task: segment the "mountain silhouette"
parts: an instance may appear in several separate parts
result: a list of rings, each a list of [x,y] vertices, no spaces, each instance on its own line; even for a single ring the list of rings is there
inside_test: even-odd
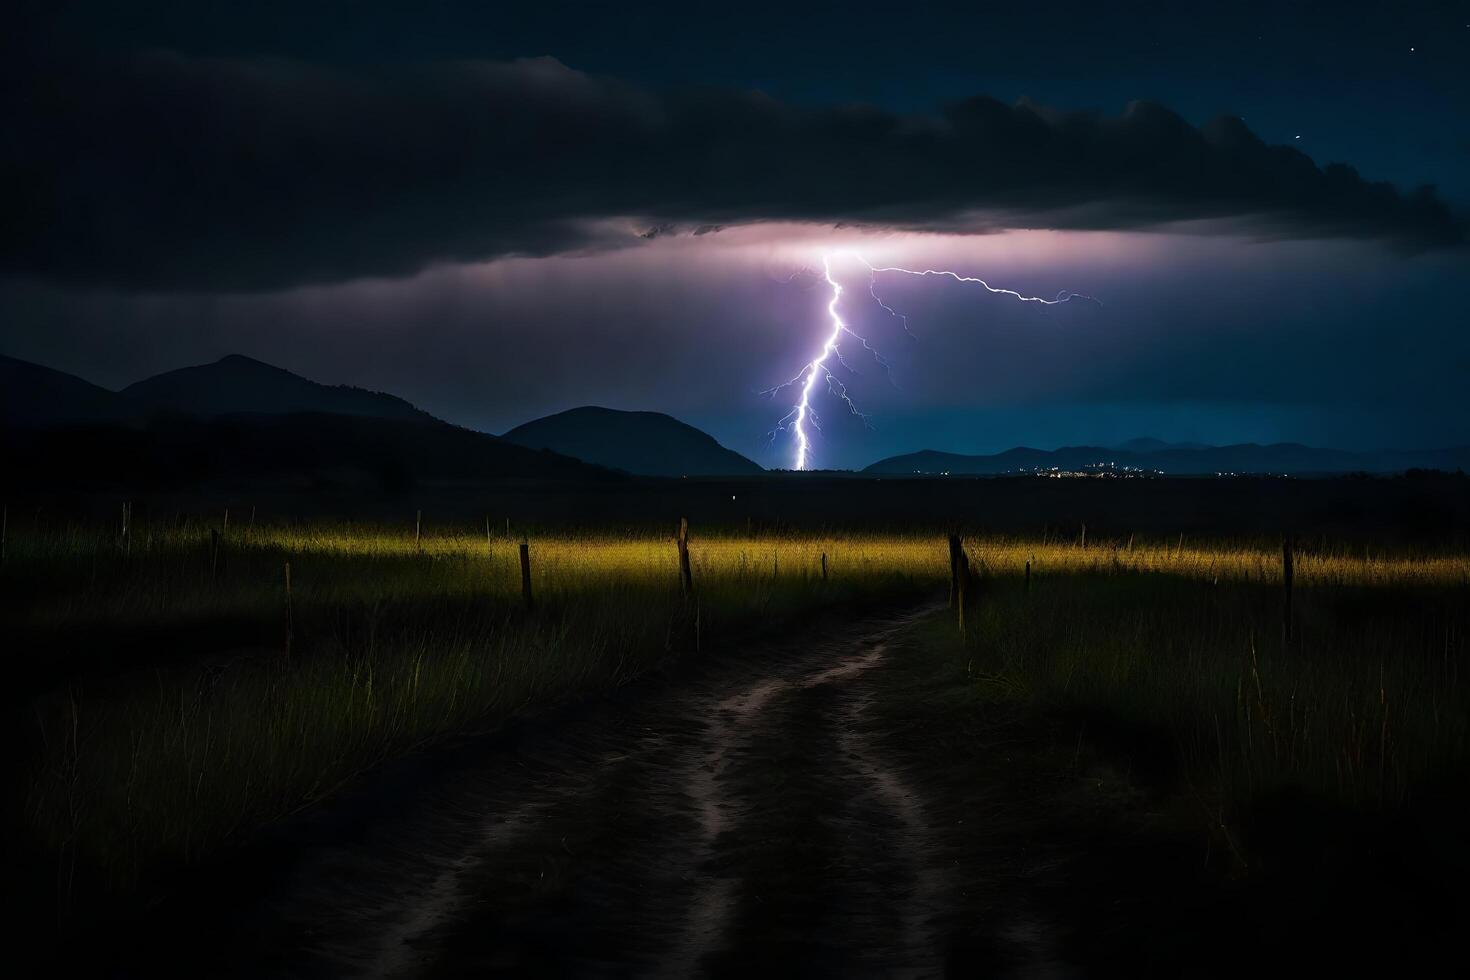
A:
[[[1138,437],[1111,447],[1120,450],[1141,453],[1149,453],[1172,449],[1202,449],[1211,448],[1207,444],[1192,442],[1186,442],[1172,443],[1152,437]]]
[[[14,358],[0,356],[1,409],[6,423],[26,426],[140,423],[163,413],[206,418],[243,414],[273,415],[299,413],[318,413],[401,420],[436,421],[434,417],[396,396],[350,386],[320,384],[259,360],[239,355],[229,355],[211,363],[164,372],[114,392],[64,372]]]
[[[15,426],[68,425],[123,421],[127,416],[127,408],[117,393],[72,375],[23,360],[0,355],[0,418],[5,424]]]
[[[547,449],[592,463],[638,475],[667,476],[725,476],[763,473],[761,466],[719,444],[712,436],[667,415],[653,412],[623,411],[587,405],[528,422],[504,433],[504,440],[532,448]]]
[[[390,419],[428,421],[434,418],[398,396],[345,385],[324,385],[301,377],[286,370],[242,355],[229,355],[212,363],[169,371],[128,386],[119,393],[122,399],[141,410],[168,411],[204,417],[250,413],[255,414],[320,413]]]
[[[114,392],[65,373],[14,358],[0,357],[1,448],[10,464],[0,486],[25,488],[121,486],[181,487],[217,483],[241,484],[264,481],[298,487],[333,486],[399,491],[426,483],[459,483],[501,479],[616,480],[613,472],[554,452],[536,450],[438,420],[397,396],[346,386],[321,385],[262,362],[234,354],[208,365],[171,371]]]
[[[159,417],[142,426],[95,425],[4,429],[0,441],[7,458],[16,462],[0,480],[2,488],[64,487],[69,490],[120,487],[179,489],[213,486],[267,486],[299,490],[332,489],[404,492],[426,485],[442,486],[511,479],[599,481],[621,479],[620,475],[567,457],[510,444],[493,436],[439,422],[310,413],[271,415],[229,415],[206,419],[184,416]]]
[[[967,455],[928,450],[886,458],[867,466],[862,472],[877,475],[998,475],[1058,470],[1071,472],[1125,468],[1152,473],[1179,476],[1269,474],[1296,475],[1326,475],[1358,472],[1395,473],[1411,469],[1470,470],[1470,446],[1435,450],[1355,451],[1318,448],[1292,443],[1263,445],[1250,443],[1225,446],[1170,446],[1141,452],[1115,448],[1082,446],[1045,450],[1021,447],[990,455]]]

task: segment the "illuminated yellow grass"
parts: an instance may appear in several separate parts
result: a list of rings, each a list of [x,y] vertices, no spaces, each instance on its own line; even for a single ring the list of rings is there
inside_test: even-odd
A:
[[[1030,560],[1034,572],[1086,573],[1100,571],[1150,572],[1202,579],[1280,581],[1283,560],[1279,543],[1140,544],[1133,548],[1125,542],[1104,542],[1085,547],[1072,543],[1043,543],[1025,539],[966,538],[967,551],[998,573],[1019,573]],[[947,546],[944,538],[895,535],[771,535],[698,537],[691,539],[691,560],[707,574],[757,575],[782,569],[795,574],[819,574],[821,554],[827,554],[830,570],[880,567],[912,576],[947,573]],[[251,546],[304,555],[413,556],[486,560],[491,567],[518,573],[518,541],[472,534],[426,535],[416,544],[410,531],[350,528],[337,531],[266,529],[251,537]],[[534,560],[545,580],[570,580],[589,573],[666,576],[672,566],[673,536],[665,538],[632,538],[613,536],[538,537],[530,540]],[[1470,574],[1470,556],[1381,556],[1297,547],[1295,566],[1297,584],[1355,585],[1464,582]],[[518,578],[507,575],[508,585],[518,586]]]
[[[377,526],[315,525],[235,529],[225,536],[216,568],[211,565],[209,532],[138,528],[125,559],[115,541],[81,529],[14,541],[11,552],[21,562],[30,557],[40,577],[53,576],[55,587],[42,590],[18,615],[32,626],[178,615],[266,615],[282,602],[285,563],[291,563],[294,600],[301,605],[370,602],[387,598],[481,596],[491,601],[515,602],[520,598],[519,540],[476,532],[429,530],[416,543],[413,530]],[[701,593],[773,587],[819,576],[824,553],[832,582],[854,582],[895,576],[939,584],[948,576],[946,540],[938,536],[866,535],[809,535],[699,536],[691,539],[691,565]],[[1000,576],[1021,576],[1028,561],[1034,576],[1142,573],[1213,582],[1280,583],[1283,569],[1279,542],[1091,542],[1087,545],[1008,538],[970,538],[965,543],[977,570]],[[533,590],[545,599],[629,589],[678,590],[674,537],[595,535],[537,536],[530,539]],[[1435,554],[1383,555],[1302,547],[1295,552],[1295,584],[1302,589],[1324,586],[1383,588],[1458,585],[1470,582],[1470,556]]]
[[[661,661],[729,638],[798,629],[819,612],[942,593],[948,576],[947,541],[940,535],[694,535],[690,546],[696,597],[681,596],[673,536],[531,535],[535,610],[522,609],[518,540],[476,531],[391,527],[309,525],[231,529],[213,556],[209,532],[137,527],[130,543],[94,528],[11,536],[6,566],[6,618],[24,638],[12,657],[137,658],[137,670],[116,683],[63,685],[34,712],[45,730],[28,808],[42,846],[100,889],[132,890],[162,867],[188,862],[319,797],[364,768],[435,739],[498,723],[520,711],[612,689]],[[1270,652],[1266,639],[1280,633],[1280,541],[1070,541],[981,538],[966,540],[973,567],[996,583],[981,605],[966,655],[1010,689],[1064,701],[1095,690],[1098,702],[1188,733],[1201,755],[1240,752],[1216,733],[1237,714],[1244,655],[1259,656],[1265,681],[1250,709],[1262,714],[1279,676],[1289,724],[1299,706],[1315,719],[1284,750],[1330,785],[1369,707],[1393,705],[1393,726],[1374,729],[1393,755],[1377,796],[1398,797],[1465,739],[1460,696],[1430,655],[1460,647],[1462,615],[1419,611],[1425,597],[1452,611],[1470,575],[1467,556],[1299,548],[1295,563],[1303,632],[1294,653]],[[1349,621],[1362,589],[1383,611],[1360,622]],[[284,657],[287,563],[291,565],[292,652]],[[1029,561],[1036,589],[1024,594],[1018,584]],[[1247,724],[1247,747],[1261,739]]]

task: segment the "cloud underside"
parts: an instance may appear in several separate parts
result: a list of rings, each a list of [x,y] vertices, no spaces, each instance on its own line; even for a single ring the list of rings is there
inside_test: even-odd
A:
[[[577,72],[549,59],[351,73],[280,62],[253,63],[156,56],[8,81],[0,110],[8,145],[0,151],[0,194],[6,219],[0,237],[0,272],[132,289],[246,290],[409,274],[435,264],[633,244],[662,229],[697,231],[759,221],[846,223],[914,230],[985,231],[1014,227],[1125,229],[1204,219],[1245,219],[1278,236],[1379,238],[1410,249],[1459,244],[1464,228],[1430,189],[1405,194],[1340,165],[1318,166],[1294,148],[1265,145],[1236,118],[1220,118],[1199,129],[1160,105],[1134,102],[1118,117],[1061,111],[976,97],[921,116],[866,107],[794,107],[758,93],[722,91],[658,93]]]

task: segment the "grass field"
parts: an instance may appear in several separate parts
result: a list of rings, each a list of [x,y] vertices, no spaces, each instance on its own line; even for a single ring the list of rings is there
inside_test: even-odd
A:
[[[320,525],[232,527],[216,547],[209,531],[135,526],[128,540],[88,526],[10,536],[4,568],[4,612],[18,675],[31,678],[25,822],[54,874],[59,905],[146,893],[169,874],[326,795],[361,771],[433,741],[495,726],[521,713],[607,691],[661,662],[797,630],[814,616],[942,594],[949,576],[944,538],[918,535],[694,536],[690,546],[695,596],[682,595],[673,538],[611,533],[530,538],[534,606],[523,605],[517,540],[476,529]],[[963,639],[948,614],[933,623],[933,640],[965,660],[971,683],[994,700],[1090,719],[1096,737],[1126,731],[1186,788],[1204,820],[1249,862],[1242,830],[1253,801],[1290,787],[1357,809],[1394,810],[1443,792],[1461,793],[1470,751],[1470,699],[1460,666],[1470,629],[1470,557],[1305,545],[1296,553],[1294,637],[1283,638],[1280,541],[1195,541],[1175,538],[1083,541],[974,538],[967,547],[981,582]]]
[[[1284,636],[1280,587],[1244,579],[1189,579],[1130,574],[1096,574],[1072,581],[1039,579],[1028,595],[1013,581],[997,581],[978,604],[965,637],[953,640],[980,690],[998,702],[1026,704],[1073,720],[1081,739],[1116,743],[1144,780],[1161,780],[1190,798],[1245,865],[1251,861],[1237,832],[1250,830],[1252,809],[1263,800],[1295,795],[1334,808],[1382,814],[1464,797],[1470,788],[1470,679],[1463,676],[1470,626],[1470,591],[1411,561],[1389,567],[1348,569],[1339,563],[1312,584],[1297,584],[1291,639]]]

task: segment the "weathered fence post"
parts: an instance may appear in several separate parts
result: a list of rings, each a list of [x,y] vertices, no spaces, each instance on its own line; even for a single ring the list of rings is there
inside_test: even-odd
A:
[[[965,615],[967,604],[971,603],[978,597],[974,579],[972,578],[969,560],[961,542],[961,546],[959,551],[960,606],[960,630],[963,635],[965,631]]]
[[[956,607],[959,601],[958,582],[958,557],[960,550],[960,538],[952,533],[948,538],[950,569],[951,576],[950,583],[949,604],[952,609]]]
[[[1283,634],[1285,641],[1290,641],[1292,637],[1293,618],[1292,611],[1294,571],[1294,536],[1288,533],[1283,540]]]
[[[291,569],[290,562],[285,562],[284,567],[286,620],[285,645],[285,656],[289,660],[291,653],[293,630],[292,590],[291,581]]]
[[[967,598],[965,577],[962,575],[957,578],[957,624],[959,632],[963,640],[966,633],[965,602]]]
[[[688,548],[688,519],[681,517],[676,542],[678,551],[681,591],[687,597],[692,595],[692,576],[689,559]]]
[[[951,607],[956,609],[959,628],[963,635],[965,629],[965,607],[968,596],[973,592],[968,558],[963,549],[961,536],[950,534],[949,539],[951,566]]]
[[[1080,547],[1086,550],[1087,528],[1084,522],[1081,526],[1080,541]]]
[[[1029,594],[1031,583],[1031,561],[1029,558],[1025,564],[1024,587],[1024,593]]]
[[[421,546],[421,525],[422,511],[417,509],[416,513],[415,534],[415,547],[418,548]]]
[[[824,551],[821,555],[821,577],[824,582],[828,580],[827,556]]]
[[[529,550],[528,540],[524,539],[519,546],[519,554],[523,600],[524,604],[527,609],[531,608],[533,604]]]

